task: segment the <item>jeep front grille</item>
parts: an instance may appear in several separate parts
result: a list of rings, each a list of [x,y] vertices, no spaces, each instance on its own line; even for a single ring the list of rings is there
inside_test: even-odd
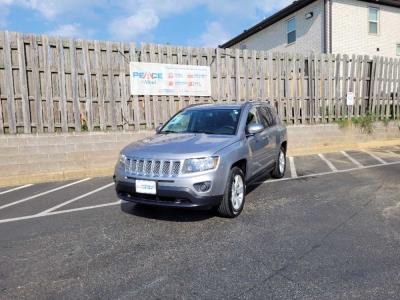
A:
[[[153,160],[137,158],[127,158],[125,168],[125,172],[131,175],[143,176],[148,177],[175,177],[179,175],[181,171],[181,161],[171,160]]]

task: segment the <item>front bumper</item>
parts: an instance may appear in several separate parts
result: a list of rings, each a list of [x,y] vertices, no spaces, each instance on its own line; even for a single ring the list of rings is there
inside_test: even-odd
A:
[[[140,194],[136,193],[135,180],[124,181],[117,178],[115,180],[115,186],[116,192],[119,198],[126,201],[142,204],[158,206],[171,207],[194,208],[218,206],[221,201],[223,196],[201,196],[192,191],[190,188],[162,185],[162,179],[157,185],[157,195]]]

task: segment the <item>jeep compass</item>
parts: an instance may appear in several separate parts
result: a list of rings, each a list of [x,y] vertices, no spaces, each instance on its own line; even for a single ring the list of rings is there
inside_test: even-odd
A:
[[[237,104],[206,104],[190,106],[180,111],[162,126],[158,127],[154,136],[126,146],[121,152],[115,168],[115,186],[118,197],[123,200],[146,205],[192,208],[200,207],[215,208],[221,216],[233,218],[240,214],[245,204],[246,185],[264,175],[270,174],[275,178],[283,178],[286,167],[287,135],[286,129],[279,118],[275,109],[268,101],[258,102],[251,101]]]

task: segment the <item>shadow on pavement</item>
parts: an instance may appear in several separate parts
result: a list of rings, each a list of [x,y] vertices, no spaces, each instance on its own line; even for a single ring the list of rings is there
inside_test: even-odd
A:
[[[132,203],[127,202],[123,202],[121,205],[121,211],[128,214],[149,219],[153,219],[166,221],[179,222],[191,222],[200,221],[216,217],[216,214],[214,210],[197,210],[174,208],[168,208],[152,206],[140,205]]]
[[[175,208],[141,205],[128,202],[121,202],[121,211],[128,214],[149,219],[153,219],[166,221],[181,222],[192,222],[206,220],[211,218],[218,217],[218,215],[215,209],[193,209]],[[247,197],[259,186],[266,180],[273,180],[269,174],[259,177],[255,182],[248,185],[246,189],[246,193]]]

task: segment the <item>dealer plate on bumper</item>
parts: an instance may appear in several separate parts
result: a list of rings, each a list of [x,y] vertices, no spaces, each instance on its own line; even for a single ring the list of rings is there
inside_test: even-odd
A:
[[[146,194],[150,194],[155,195],[157,191],[156,190],[156,181],[142,180],[136,180],[135,184],[136,186],[136,193]]]

